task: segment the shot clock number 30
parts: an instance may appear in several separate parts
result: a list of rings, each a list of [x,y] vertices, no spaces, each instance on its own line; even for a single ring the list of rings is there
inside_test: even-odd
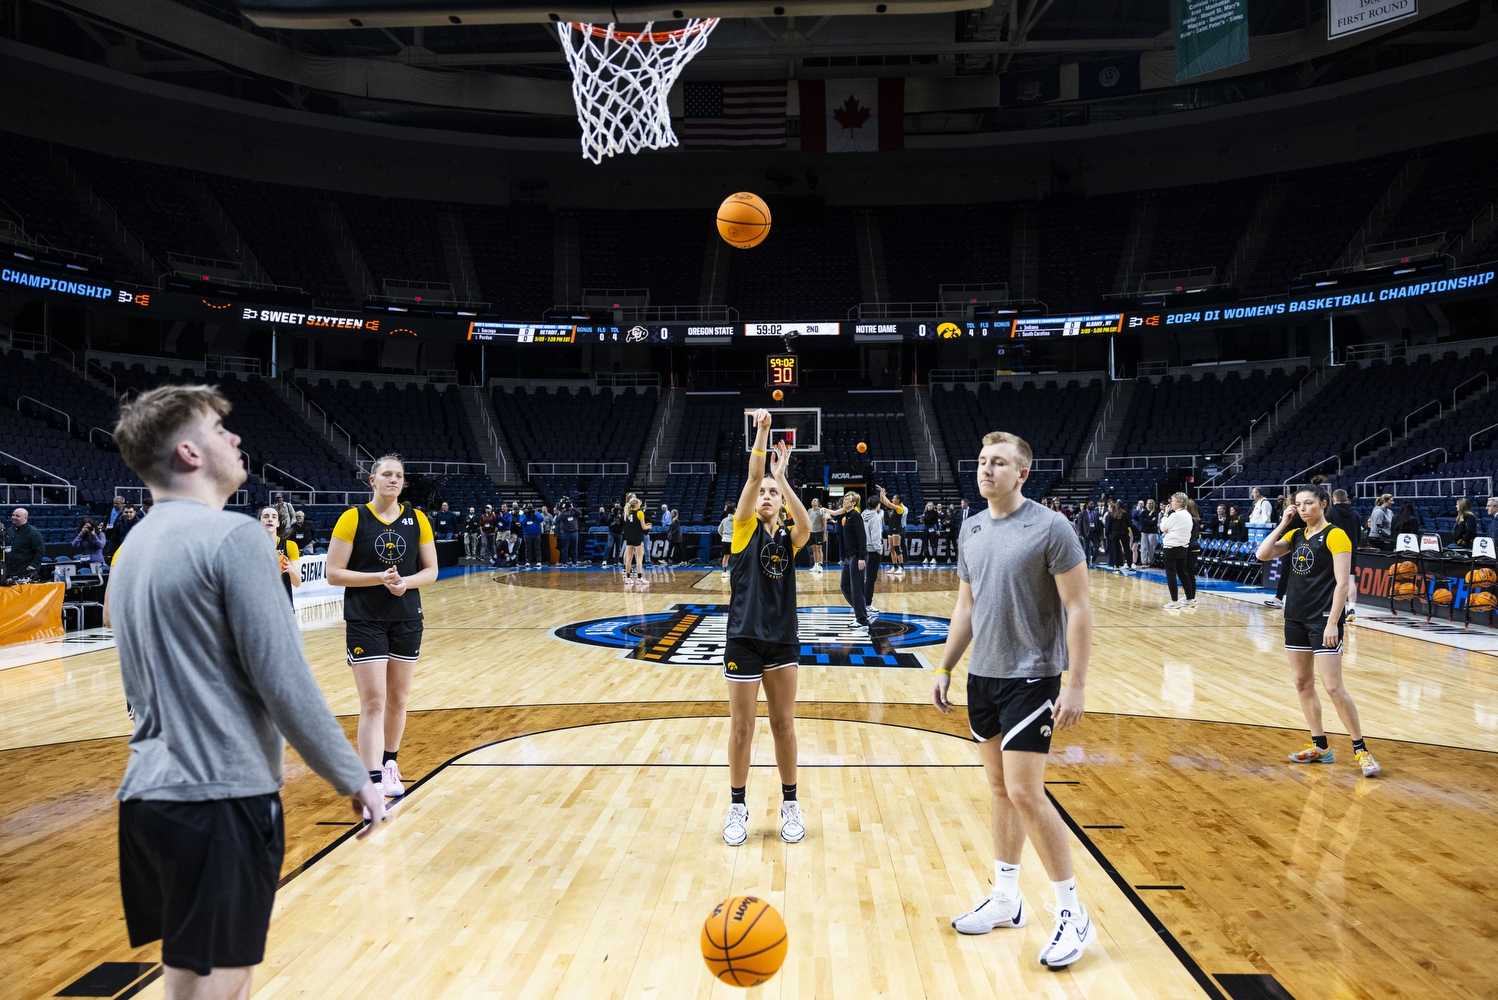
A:
[[[799,366],[797,357],[793,355],[774,355],[767,358],[767,386],[774,388],[790,388],[797,387],[799,383]]]

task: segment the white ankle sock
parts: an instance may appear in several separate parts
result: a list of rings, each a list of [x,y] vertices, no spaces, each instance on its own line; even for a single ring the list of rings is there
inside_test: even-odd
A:
[[[1018,881],[1020,869],[1018,864],[1011,865],[999,860],[995,860],[995,873],[994,894],[1007,899],[1017,898],[1020,894]]]
[[[1054,893],[1058,910],[1068,910],[1074,915],[1079,915],[1082,911],[1077,897],[1075,877],[1062,881],[1051,882]]]

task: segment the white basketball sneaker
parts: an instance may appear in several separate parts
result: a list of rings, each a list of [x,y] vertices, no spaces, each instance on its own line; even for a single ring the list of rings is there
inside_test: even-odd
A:
[[[805,833],[804,823],[798,801],[787,801],[782,803],[780,812],[782,840],[788,843],[798,843],[804,839]]]
[[[1052,969],[1059,969],[1067,967],[1081,957],[1086,948],[1096,941],[1098,931],[1084,908],[1080,914],[1073,914],[1069,909],[1055,910],[1054,906],[1048,904],[1047,909],[1055,913],[1056,922],[1049,940],[1042,948],[1039,957],[1040,964]]]
[[[732,803],[724,818],[723,827],[723,838],[726,845],[731,846],[741,846],[747,840],[747,826],[748,814],[747,805],[740,803]]]
[[[973,935],[985,934],[1000,926],[1017,928],[1025,926],[1026,920],[1022,897],[1011,899],[991,894],[976,902],[974,909],[952,920],[952,925],[959,933]]]
[[[386,795],[382,781],[377,783],[375,783],[375,791],[383,797]],[[363,808],[363,817],[365,821],[368,821],[372,818],[368,808]]]
[[[405,792],[401,774],[397,762],[393,760],[385,763],[382,767],[382,778],[381,785],[387,797],[401,797]]]

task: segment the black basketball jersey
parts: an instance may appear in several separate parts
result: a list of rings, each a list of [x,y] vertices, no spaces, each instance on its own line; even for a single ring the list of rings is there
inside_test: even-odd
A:
[[[903,527],[903,520],[905,509],[902,504],[894,508],[886,508],[883,513],[886,534],[901,534]]]
[[[797,643],[796,589],[794,563],[796,551],[787,528],[778,526],[773,532],[765,530],[756,516],[747,521],[735,521],[729,564],[731,591],[727,638],[747,638],[776,643]]]
[[[340,517],[332,536],[349,542],[352,548],[347,567],[354,572],[381,573],[394,565],[402,577],[414,575],[421,570],[420,545],[434,540],[426,515],[403,503],[396,517],[389,524],[378,517],[369,503],[345,511]],[[382,585],[366,587],[350,587],[344,590],[344,620],[377,620],[384,621],[421,620],[422,612],[419,590],[411,589],[397,597]]]
[[[1334,599],[1336,584],[1333,556],[1338,553],[1353,551],[1350,540],[1344,531],[1328,522],[1321,530],[1307,537],[1305,527],[1294,529],[1284,536],[1290,547],[1285,607],[1285,617],[1290,620],[1305,621],[1328,615]]]

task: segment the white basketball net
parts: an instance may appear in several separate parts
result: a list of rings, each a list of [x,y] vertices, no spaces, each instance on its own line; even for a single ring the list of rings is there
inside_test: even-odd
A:
[[[678,145],[678,141],[671,125],[668,95],[685,66],[705,45],[719,18],[690,19],[684,28],[667,32],[653,32],[649,23],[642,32],[618,32],[613,24],[606,26],[563,22],[557,27],[573,76],[573,93],[582,130],[582,156],[598,164],[605,156]]]

